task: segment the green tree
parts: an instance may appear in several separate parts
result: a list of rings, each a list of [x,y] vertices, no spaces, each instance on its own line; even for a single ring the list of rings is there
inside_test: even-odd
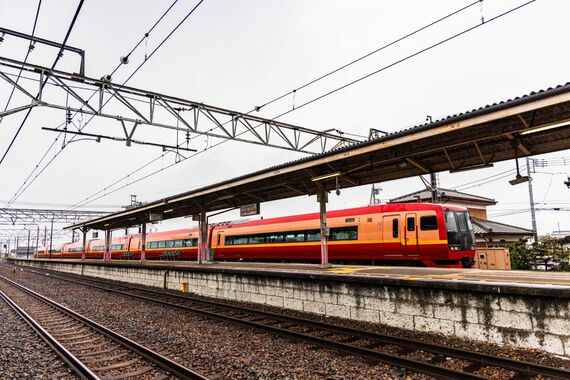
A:
[[[536,261],[536,257],[535,252],[527,246],[527,240],[522,240],[522,239],[517,242],[510,249],[511,265],[512,269],[517,270],[531,270],[535,269],[534,265]]]

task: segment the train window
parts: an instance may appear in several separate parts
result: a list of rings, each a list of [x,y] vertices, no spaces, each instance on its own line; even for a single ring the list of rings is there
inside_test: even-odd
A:
[[[423,230],[436,230],[438,229],[437,218],[436,216],[424,216],[420,217],[420,229]]]
[[[283,233],[270,233],[266,235],[266,242],[269,243],[281,243],[284,241],[284,237]]]
[[[158,248],[165,248],[165,243],[167,242],[163,241],[159,241],[158,244]]]
[[[193,240],[196,240],[194,239],[186,239],[183,241],[183,245],[186,247],[192,247],[193,245]]]
[[[415,231],[415,217],[408,217],[407,220],[407,231]]]
[[[306,241],[319,241],[320,239],[320,230],[310,230],[306,232]]]
[[[149,249],[153,249],[158,248],[158,242],[154,241],[148,243],[148,247]]]
[[[331,240],[357,240],[358,238],[357,228],[358,227],[354,226],[353,227],[333,228],[331,230]]]
[[[459,230],[462,232],[467,232],[468,230],[467,217],[465,212],[457,212],[456,215],[458,220]]]
[[[293,232],[286,232],[285,235],[285,241],[288,242],[300,242],[305,241],[305,232],[295,231]]]
[[[249,240],[249,244],[261,244],[265,243],[265,236],[263,235],[250,235]]]
[[[456,232],[458,231],[457,222],[455,218],[454,212],[452,211],[447,210],[445,213],[446,223],[448,233],[449,232]]]
[[[105,246],[103,245],[98,245],[100,246],[95,246],[91,249],[94,251],[103,251],[105,250]]]
[[[398,227],[399,221],[398,217],[393,219],[392,228],[392,232],[393,238],[397,238],[398,237],[399,225]]]
[[[174,243],[174,247],[182,247],[184,244],[184,240],[182,240],[178,239],[180,240],[175,240]]]
[[[226,244],[229,245],[237,245],[248,244],[249,237],[247,235],[245,236],[227,236],[226,239]]]
[[[165,242],[165,246],[166,248],[170,248],[174,247],[174,240],[170,240]]]
[[[345,218],[345,222],[348,223],[353,223],[355,222],[355,218]]]

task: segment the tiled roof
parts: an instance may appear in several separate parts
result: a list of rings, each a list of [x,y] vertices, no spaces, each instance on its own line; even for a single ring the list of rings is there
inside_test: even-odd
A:
[[[475,234],[481,234],[504,235],[513,235],[532,236],[534,231],[528,229],[488,220],[475,217],[471,216],[471,221],[472,219]]]
[[[459,200],[489,205],[493,205],[498,202],[493,199],[476,195],[464,193],[455,190],[439,188],[438,193],[439,198],[443,200]],[[432,194],[430,190],[424,189],[392,199],[388,203],[403,203],[431,200],[432,198]]]
[[[356,143],[350,144],[318,154],[313,155],[273,166],[244,175],[219,183],[218,185],[237,181],[249,177],[287,167],[292,165],[310,161],[318,158],[325,157],[341,152],[348,151],[358,147],[362,147],[389,140],[421,131],[433,129],[439,126],[459,121],[490,112],[504,109],[561,93],[567,92],[570,88],[570,81],[565,84],[537,91],[533,91],[526,95],[520,96],[510,99],[486,105],[469,111],[458,113],[427,123],[421,124]]]

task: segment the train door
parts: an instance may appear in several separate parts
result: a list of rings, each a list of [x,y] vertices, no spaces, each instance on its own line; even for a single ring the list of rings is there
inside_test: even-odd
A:
[[[404,238],[405,254],[408,255],[415,256],[419,255],[418,233],[417,222],[417,214],[413,213],[406,213],[406,223],[404,231],[405,236]]]
[[[403,235],[401,232],[401,215],[385,215],[382,220],[382,224],[383,228],[382,232],[383,240],[383,256],[402,256],[403,250]]]

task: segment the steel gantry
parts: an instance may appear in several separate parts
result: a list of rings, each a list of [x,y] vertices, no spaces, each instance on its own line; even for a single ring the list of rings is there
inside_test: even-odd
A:
[[[72,113],[115,120],[124,136],[116,137],[88,134],[79,126],[75,129],[43,128],[60,132],[125,141],[128,146],[132,143],[139,143],[164,146],[164,144],[149,143],[133,139],[135,132],[143,126],[164,128],[185,133],[186,141],[190,140],[191,135],[202,135],[227,140],[231,140],[312,154],[319,153],[357,142],[353,139],[344,137],[342,132],[337,130],[318,131],[298,126],[164,94],[117,84],[112,82],[112,78],[104,77],[99,80],[76,74],[51,69],[3,57],[0,57],[0,79],[14,87],[28,99],[29,103],[20,105],[0,113],[0,117],[16,113],[34,107],[45,107],[62,110],[68,115]],[[12,78],[22,68],[27,79],[16,83]],[[41,85],[47,78],[46,85]]]
[[[0,225],[26,225],[52,223],[62,223],[66,224],[71,223],[80,223],[81,221],[103,216],[108,214],[108,212],[95,211],[77,210],[38,209],[8,208],[0,208]]]

